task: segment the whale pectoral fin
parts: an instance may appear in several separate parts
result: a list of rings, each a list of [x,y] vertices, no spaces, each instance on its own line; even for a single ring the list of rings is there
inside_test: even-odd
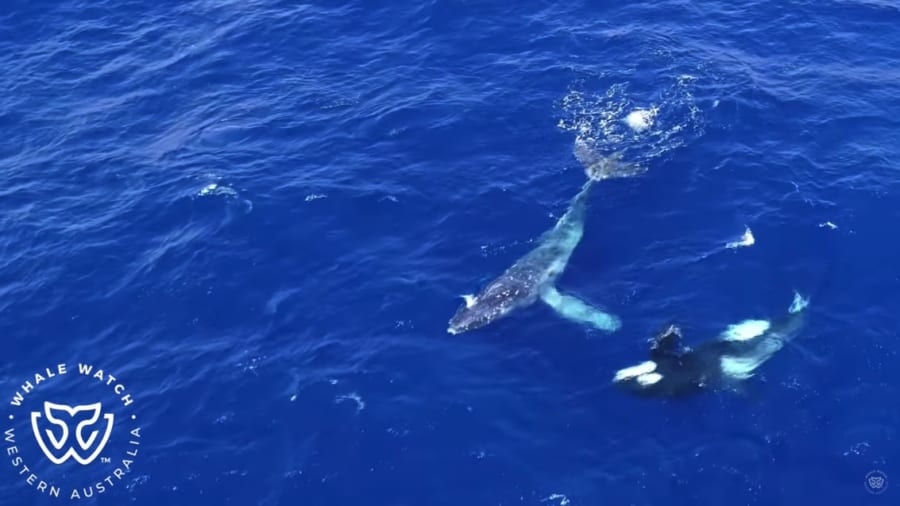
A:
[[[576,322],[588,324],[602,331],[611,332],[617,331],[621,326],[621,320],[616,316],[594,307],[573,296],[560,293],[555,287],[550,286],[541,291],[541,299],[563,317]]]

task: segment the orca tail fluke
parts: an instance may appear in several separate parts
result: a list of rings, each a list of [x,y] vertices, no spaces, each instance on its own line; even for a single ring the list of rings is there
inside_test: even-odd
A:
[[[599,181],[604,179],[634,177],[642,174],[646,172],[646,168],[636,164],[623,162],[621,151],[609,156],[604,156],[591,146],[584,139],[576,138],[573,153],[584,168],[588,178],[593,181]]]
[[[599,330],[606,332],[614,332],[620,329],[622,325],[621,321],[616,315],[600,310],[573,296],[560,293],[555,287],[550,286],[541,291],[541,299],[563,317],[569,320],[590,325]]]

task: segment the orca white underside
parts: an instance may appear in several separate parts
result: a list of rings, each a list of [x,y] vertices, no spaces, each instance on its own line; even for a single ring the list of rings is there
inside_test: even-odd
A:
[[[752,319],[743,321],[739,323],[729,325],[721,335],[721,339],[729,341],[747,341],[759,336],[768,331],[771,326],[771,322],[767,320],[754,320]]]
[[[656,362],[648,360],[637,365],[621,369],[622,370],[617,371],[614,377],[614,381],[621,381],[634,378],[646,374],[652,373],[656,370],[657,366]]]

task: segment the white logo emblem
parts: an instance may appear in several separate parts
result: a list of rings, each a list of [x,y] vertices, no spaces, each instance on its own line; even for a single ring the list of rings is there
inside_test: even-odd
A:
[[[866,475],[865,484],[866,489],[871,493],[877,495],[882,493],[887,489],[888,483],[886,474],[879,470],[873,470]]]
[[[41,416],[41,412],[31,412],[31,419],[32,429],[38,444],[46,457],[53,463],[59,465],[72,458],[82,465],[88,465],[96,459],[106,446],[113,428],[114,414],[108,413],[103,415],[106,425],[102,437],[98,437],[101,433],[95,429],[86,440],[84,436],[85,430],[97,424],[101,416],[101,403],[71,407],[67,405],[53,403],[44,401],[44,414],[47,421],[61,429],[61,434],[58,439],[50,429],[45,429],[44,434],[55,452],[49,449],[39,427]],[[70,431],[68,421],[57,418],[53,413],[54,411],[67,413],[69,418],[73,418],[81,412],[88,412],[92,413],[89,419],[79,422],[75,428],[75,441],[80,449],[78,450],[70,443],[60,457],[57,452],[63,451],[69,441]],[[92,446],[95,446],[93,452],[89,453]]]
[[[142,441],[142,432],[135,400],[125,382],[115,374],[89,363],[80,362],[72,364],[62,363],[35,372],[24,379],[9,399],[5,421],[0,420],[4,449],[13,472],[21,484],[48,498],[74,501],[95,498],[100,495],[116,495],[125,493],[127,480],[139,455]],[[119,497],[109,499],[116,504],[125,502]]]

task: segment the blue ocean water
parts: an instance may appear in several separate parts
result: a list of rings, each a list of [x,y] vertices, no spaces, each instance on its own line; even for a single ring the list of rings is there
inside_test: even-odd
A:
[[[115,383],[77,376],[77,363],[91,364],[118,378],[135,402],[118,404],[110,451],[126,451],[132,422],[140,427],[139,450],[129,471],[91,498],[69,499],[71,488],[89,488],[121,466],[116,460],[45,465],[17,408],[5,401],[20,451],[40,478],[64,490],[54,499],[13,465],[8,431],[0,471],[1,504],[294,505],[894,504],[900,489],[897,344],[900,121],[900,7],[891,1],[783,2],[527,2],[520,4],[457,1],[304,3],[282,1],[86,2],[63,0],[5,3],[0,22],[0,333],[3,337],[0,390],[6,400],[44,369],[67,363],[69,371],[37,386],[26,398],[76,404],[112,394]],[[585,180],[571,149],[576,138],[648,168],[643,177],[601,182],[592,195],[584,236],[558,285],[621,316],[624,326],[613,335],[591,331],[535,304],[478,331],[452,336],[445,329],[463,294],[476,291],[524,254],[561,214]],[[794,289],[813,294],[808,325],[797,347],[787,346],[739,391],[717,391],[683,400],[639,400],[609,385],[615,370],[646,358],[648,338],[666,322],[679,321],[690,344],[709,339],[731,322],[783,313]],[[756,240],[751,247],[725,248],[749,227]],[[866,476],[876,470],[887,478],[887,488],[867,489]],[[646,121],[634,128],[626,120],[634,111]]]

